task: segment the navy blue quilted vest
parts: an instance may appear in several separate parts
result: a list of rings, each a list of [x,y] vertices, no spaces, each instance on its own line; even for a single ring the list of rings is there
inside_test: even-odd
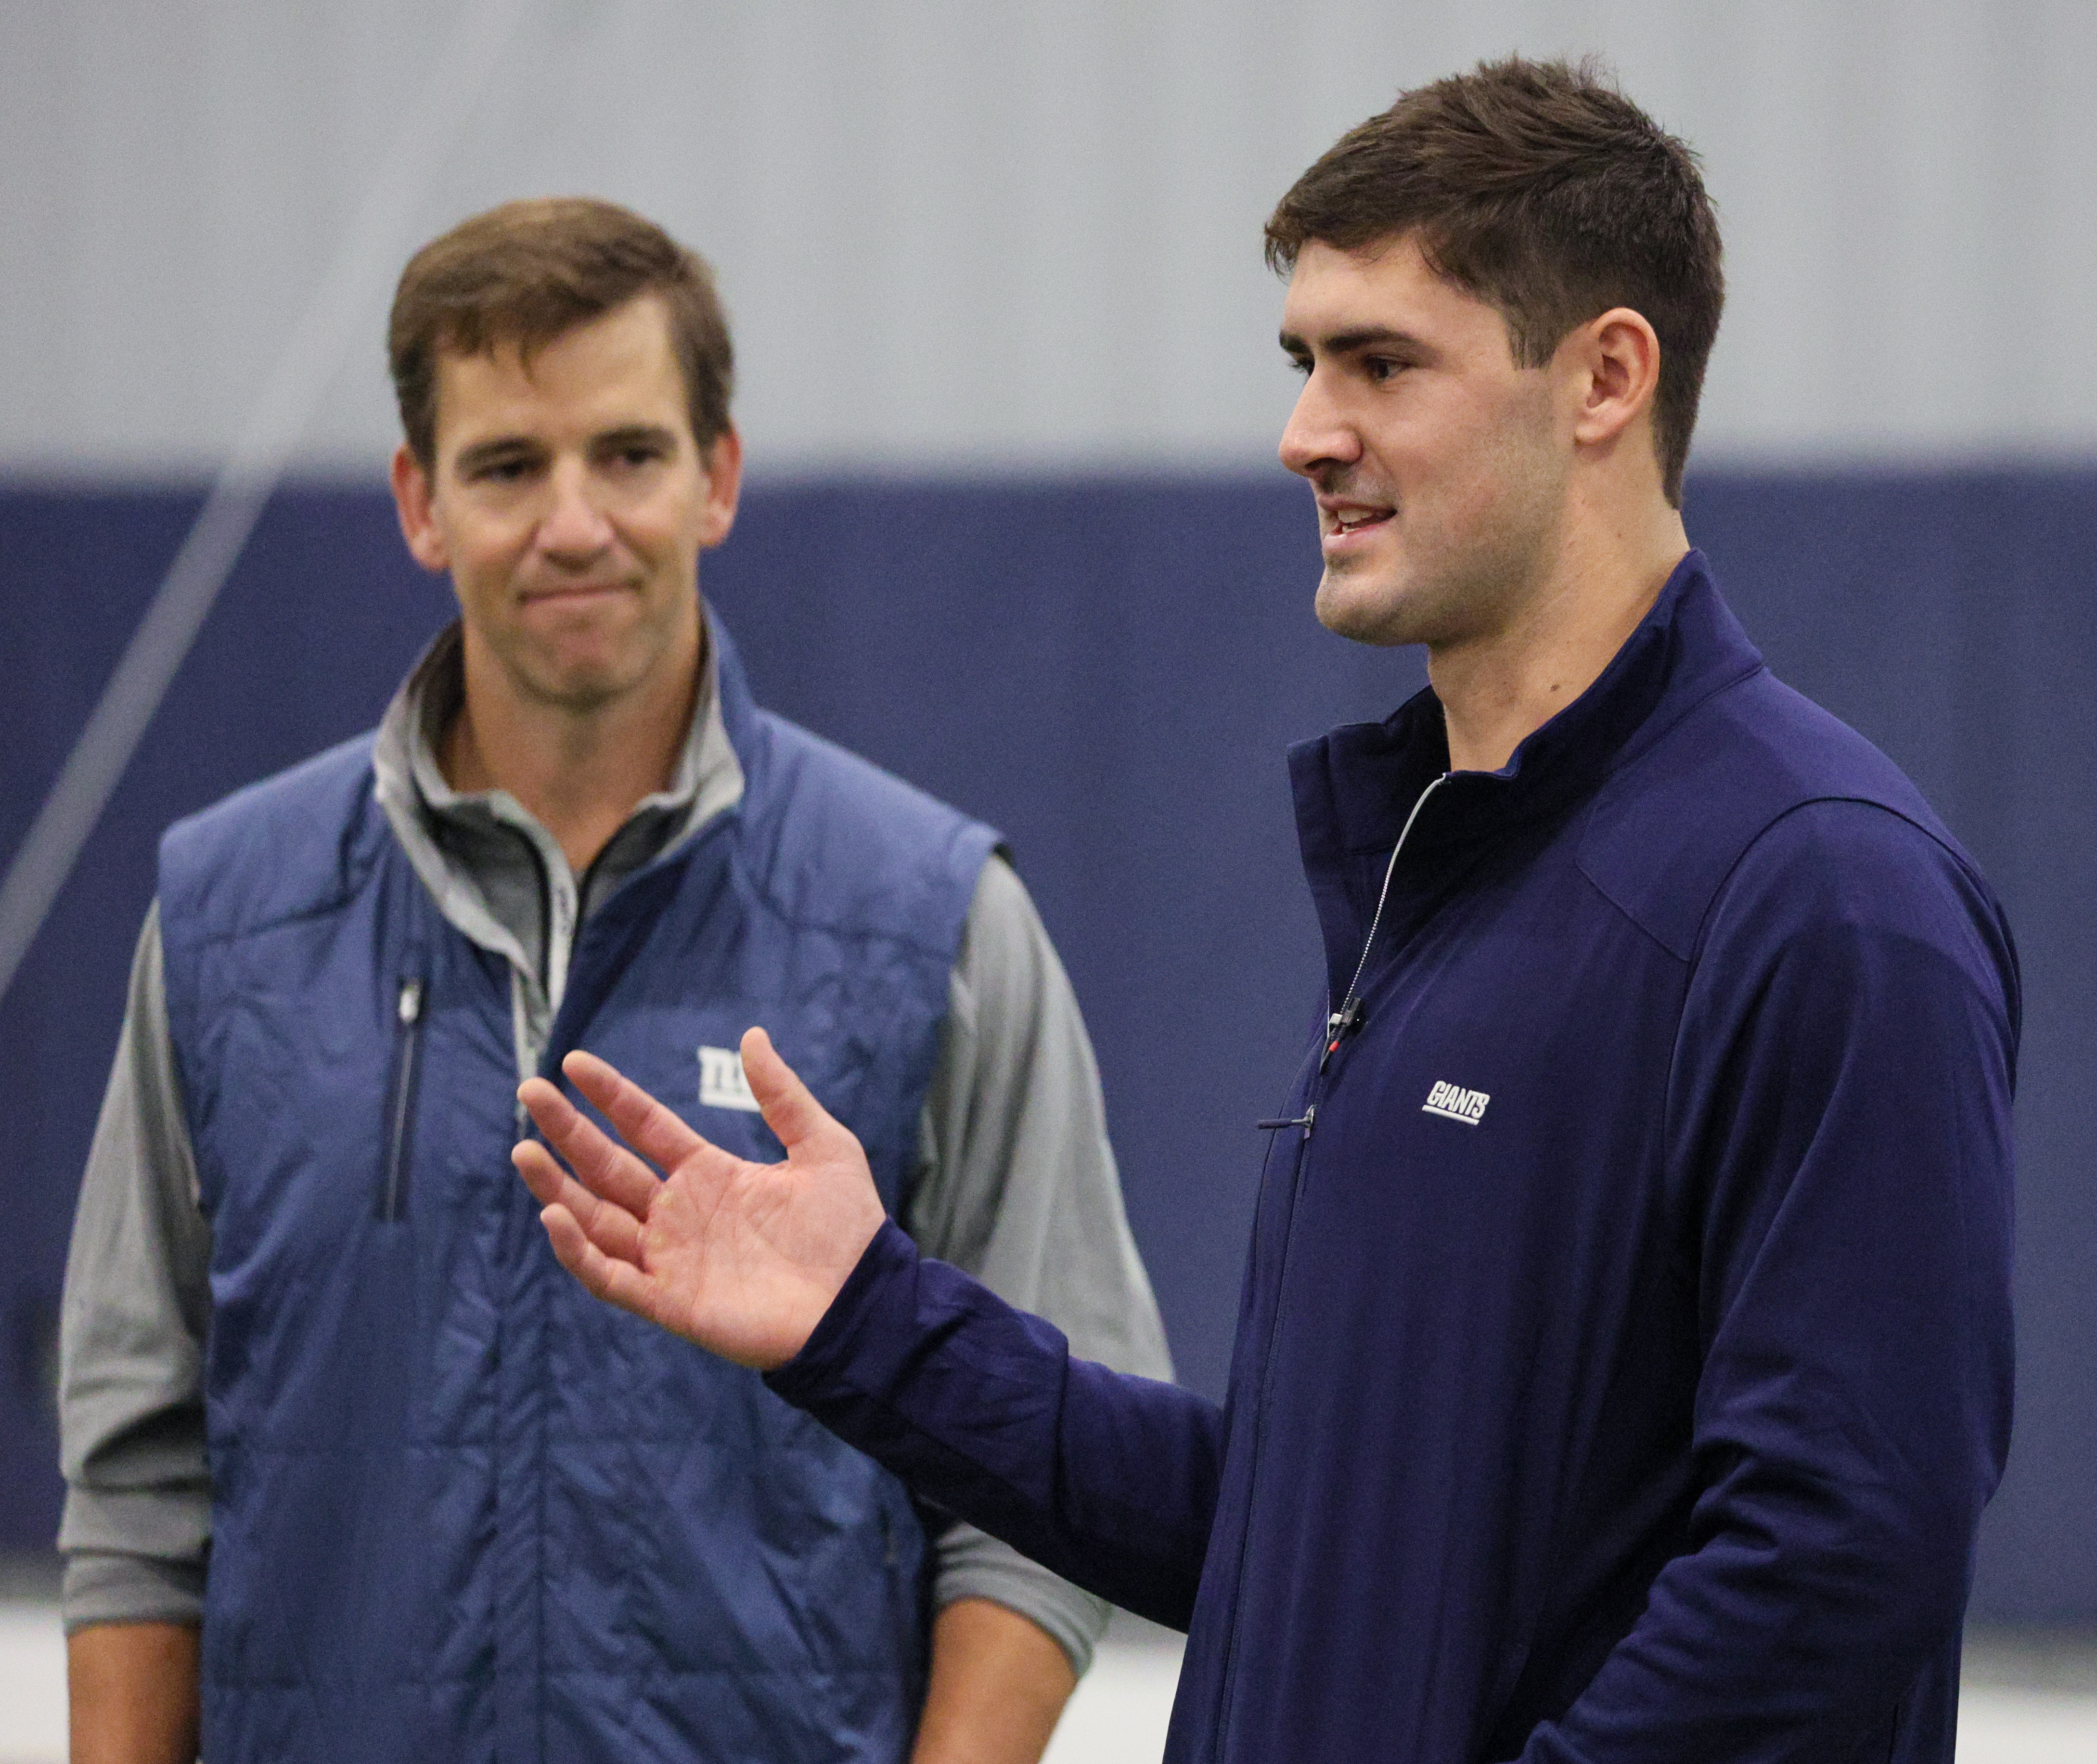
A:
[[[509,1159],[515,1080],[507,970],[443,921],[374,799],[369,738],[348,743],[177,825],[164,840],[159,890],[170,1018],[212,1240],[207,1394],[214,1513],[203,1642],[207,1760],[895,1760],[906,1756],[924,1688],[926,1539],[901,1486],[734,1367],[591,1299],[558,1268]],[[760,1022],[828,1107],[862,1139],[891,1212],[900,1210],[962,926],[992,834],[868,764],[751,706],[732,649],[720,642],[723,719],[746,777],[742,803],[623,884],[582,930],[545,1063],[579,1046],[609,1057],[717,1142],[751,1157],[781,1154],[755,1113],[702,1102],[703,1048],[729,1049]]]

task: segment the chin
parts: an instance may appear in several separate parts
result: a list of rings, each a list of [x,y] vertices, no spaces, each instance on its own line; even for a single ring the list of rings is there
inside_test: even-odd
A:
[[[1340,573],[1329,568],[1321,580],[1314,605],[1320,624],[1338,636],[1371,646],[1390,647],[1429,641],[1424,624],[1402,585],[1386,580],[1364,580],[1353,572]]]
[[[517,671],[517,676],[528,695],[543,703],[578,712],[587,712],[618,698],[631,689],[641,670],[600,657],[558,659],[541,657]]]

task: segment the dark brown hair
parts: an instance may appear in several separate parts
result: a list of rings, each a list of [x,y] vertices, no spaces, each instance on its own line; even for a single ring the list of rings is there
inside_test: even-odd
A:
[[[729,427],[733,353],[725,317],[707,264],[652,223],[615,204],[589,198],[549,198],[511,202],[461,223],[417,252],[403,272],[392,309],[388,336],[389,362],[407,444],[427,471],[434,466],[437,361],[440,352],[471,355],[513,343],[526,353],[646,292],[660,295],[668,310],[672,341],[685,381],[694,437],[703,453]]]
[[[1723,283],[1718,228],[1692,151],[1624,97],[1599,64],[1508,59],[1401,94],[1390,108],[1347,133],[1294,183],[1266,224],[1267,262],[1285,274],[1309,242],[1351,252],[1411,233],[1432,268],[1502,313],[1516,359],[1525,366],[1542,366],[1574,327],[1617,305],[1635,309],[1653,325],[1661,348],[1653,428],[1666,496],[1677,507],[1705,370],[1723,304]]]

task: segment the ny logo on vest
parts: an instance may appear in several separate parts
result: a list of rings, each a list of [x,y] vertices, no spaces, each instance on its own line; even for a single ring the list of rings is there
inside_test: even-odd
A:
[[[749,1112],[761,1112],[760,1105],[751,1090],[738,1051],[702,1045],[696,1050],[700,1066],[699,1103],[703,1105]]]
[[[1469,1126],[1479,1125],[1491,1098],[1487,1093],[1467,1089],[1445,1081],[1438,1081],[1432,1087],[1422,1110]]]

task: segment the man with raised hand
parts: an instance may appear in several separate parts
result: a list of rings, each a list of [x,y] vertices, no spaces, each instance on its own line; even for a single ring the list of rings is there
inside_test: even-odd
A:
[[[1315,489],[1325,562],[1318,616],[1359,641],[1425,646],[1431,686],[1381,724],[1343,728],[1290,754],[1303,859],[1324,935],[1329,1006],[1271,1133],[1226,1405],[1106,1370],[918,1249],[883,1217],[856,1147],[757,1032],[742,1044],[750,1084],[789,1153],[768,1167],[703,1142],[601,1061],[571,1058],[566,1075],[668,1179],[619,1150],[546,1082],[522,1094],[572,1177],[536,1143],[515,1152],[558,1255],[592,1291],[767,1372],[767,1383],[933,1498],[1079,1582],[1189,1634],[1167,1756],[1233,1764],[1390,1757],[1416,1764],[1950,1763],[1961,1627],[1977,1517],[2002,1469],[2010,1415],[2010,1112],[2019,995],[2009,932],[1984,882],[1905,777],[1860,738],[1775,681],[1728,611],[1680,518],[1683,468],[1722,298],[1718,234],[1690,152],[1591,72],[1511,59],[1414,91],[1342,139],[1285,195],[1267,228],[1269,258],[1289,274],[1281,344],[1306,378],[1281,452]]]
[[[463,223],[418,253],[400,282],[389,345],[405,432],[392,480],[412,554],[452,580],[462,611],[402,686],[379,729],[182,822],[167,835],[116,1063],[84,1183],[66,1283],[62,1401],[74,1757],[87,1764],[188,1759],[238,1760],[762,1760],[777,1764],[1033,1764],[1105,1618],[1104,1605],[970,1527],[923,1513],[895,1481],[727,1363],[588,1302],[555,1267],[508,1165],[517,1082],[580,1046],[618,1058],[722,1143],[755,1158],[773,1149],[734,1052],[749,1024],[765,1022],[869,1154],[882,1200],[922,1241],[1132,1369],[1166,1374],[1162,1330],[1126,1227],[1088,1036],[1054,951],[991,831],[760,708],[695,589],[699,554],[727,537],[740,488],[729,335],[707,266],[644,219],[602,201],[516,203]]]

